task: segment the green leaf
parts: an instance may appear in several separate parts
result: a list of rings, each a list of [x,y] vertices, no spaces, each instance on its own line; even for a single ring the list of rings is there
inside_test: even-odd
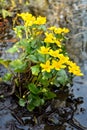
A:
[[[23,72],[25,70],[26,66],[26,62],[22,62],[21,60],[17,59],[15,60],[10,63],[10,67],[12,67],[13,68],[15,72]]]
[[[11,12],[4,9],[2,9],[2,14],[3,18],[6,18],[8,16],[12,16],[12,13]]]
[[[20,40],[17,44],[20,46],[18,47],[22,46],[26,47],[27,45],[27,41],[28,43],[27,39],[22,39],[24,38],[20,39]]]
[[[45,102],[44,98],[43,100],[42,98],[40,103],[42,106]]]
[[[39,94],[40,93],[40,89],[38,88],[37,88],[35,84],[32,83],[27,86],[27,87],[30,91],[31,92],[34,94]]]
[[[26,103],[24,99],[22,98],[19,99],[19,105],[23,107],[24,107]]]
[[[6,68],[8,68],[9,64],[10,64],[11,60],[8,60],[0,59],[0,64],[1,64]]]
[[[37,45],[37,43],[36,45],[37,39],[35,39],[31,41],[31,47],[35,49]]]
[[[39,61],[44,63],[46,59],[45,60],[45,55],[38,54],[37,56],[38,60]]]
[[[43,72],[45,73],[41,73],[43,74],[42,78],[43,80],[47,80],[51,78],[52,78],[52,73],[51,73]]]
[[[31,46],[31,42],[30,44],[31,40],[29,39],[27,39],[23,38],[25,39],[22,38],[18,43],[19,48],[21,48],[25,49],[25,53],[28,55],[30,55],[32,51]],[[34,49],[33,48],[33,50],[34,50]]]
[[[57,81],[64,86],[65,86],[68,80],[68,78],[67,74],[65,70],[61,69],[57,74],[58,76]]]
[[[36,108],[35,107],[32,103],[27,105],[27,109],[30,111],[32,111]]]
[[[35,107],[37,107],[44,104],[44,99],[41,99],[38,95],[30,94],[28,97],[29,104]]]
[[[35,107],[37,107],[41,105],[41,100],[39,96],[34,96],[36,97],[32,100],[34,101],[32,102]]]
[[[45,25],[41,25],[37,27],[39,28],[37,29],[45,31],[47,30]]]
[[[47,99],[51,99],[56,97],[56,94],[52,92],[49,91],[45,93],[44,94],[46,98]]]
[[[42,85],[46,87],[50,85],[48,84],[50,84],[48,80],[46,79],[41,78],[41,80],[40,81]]]
[[[31,67],[32,73],[32,74],[37,76],[40,71],[40,69],[39,65],[36,65]]]
[[[65,37],[61,34],[56,34],[55,36],[57,37],[55,38],[62,39]]]
[[[4,81],[3,80],[0,76],[0,82]]]
[[[19,51],[17,46],[15,44],[14,46],[6,51],[6,52],[13,53],[18,52]]]
[[[28,97],[28,102],[29,102],[27,106],[27,108],[30,112],[31,110],[32,112],[33,108],[34,110],[37,105],[35,104],[38,104],[39,105],[37,101],[35,100],[37,100],[37,96],[32,94],[31,93]],[[35,103],[35,101],[36,101],[36,102]]]
[[[18,37],[21,39],[23,35],[23,31],[25,30],[25,26],[16,26],[14,29],[17,36]]]
[[[3,78],[3,82],[4,80],[5,82],[11,80],[12,76],[12,74],[10,73],[6,73]]]
[[[34,55],[29,55],[29,58],[32,62],[37,63],[37,57]]]

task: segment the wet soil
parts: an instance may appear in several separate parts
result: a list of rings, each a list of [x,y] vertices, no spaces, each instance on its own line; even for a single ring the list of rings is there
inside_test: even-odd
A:
[[[26,108],[19,107],[19,106],[17,103],[17,99],[15,96],[15,95],[0,99],[0,130],[51,130],[49,129],[58,130],[86,130],[87,128],[87,120],[86,112],[87,114],[86,107],[87,107],[85,93],[84,83],[79,80],[79,84],[77,79],[74,79],[74,81],[75,85],[70,88],[67,88],[63,90],[60,90],[60,89],[56,91],[57,95],[58,95],[57,98],[47,102],[43,107],[39,108],[37,108],[32,112],[27,111]],[[2,86],[5,87],[4,92],[7,86],[5,85]],[[0,88],[2,91],[3,89],[0,86]]]
[[[58,96],[57,99],[50,101],[47,102],[45,106],[42,107],[44,108],[37,108],[32,112],[27,111],[26,108],[22,108],[18,106],[16,97],[14,96],[10,96],[7,98],[1,99],[0,102],[0,129],[3,130],[49,130],[50,128],[54,130],[66,130],[73,129],[82,130],[86,130],[85,125],[86,124],[82,124],[79,119],[81,113],[82,115],[86,112],[84,107],[81,107],[81,106],[83,103],[83,98],[78,96],[75,98],[73,94],[69,90],[65,89],[66,90],[58,90],[57,92]],[[72,91],[73,87],[71,90]],[[80,104],[80,108],[79,106]],[[79,118],[78,117],[79,114]]]

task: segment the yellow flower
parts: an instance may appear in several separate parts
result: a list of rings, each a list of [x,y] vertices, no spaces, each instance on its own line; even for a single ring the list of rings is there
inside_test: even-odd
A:
[[[59,48],[60,46],[61,48],[61,42],[56,39],[55,42]]]
[[[50,47],[47,48],[43,46],[39,49],[41,50],[38,50],[39,53],[44,54],[49,54],[49,51]]]
[[[54,30],[55,34],[61,34],[63,32],[62,28],[55,28]]]
[[[61,63],[63,62],[52,60],[52,67],[56,69],[54,70],[59,70],[66,67],[66,66]]]
[[[48,28],[49,30],[53,31],[57,28],[54,26],[50,26],[52,27]]]
[[[48,29],[55,32],[55,34],[68,33],[69,31],[69,29],[67,28],[59,28],[61,27],[58,28],[54,26],[53,26],[49,28]]]
[[[22,37],[22,30],[20,30],[17,28],[13,28],[13,29],[18,37],[21,39]]]
[[[80,67],[76,65],[77,64],[72,62],[72,61],[70,61],[68,62],[69,66],[68,68],[70,73],[72,73],[77,76],[83,76],[83,73],[81,73]]]
[[[44,32],[42,31],[38,31],[34,34],[37,36],[38,35],[40,35]]]
[[[63,33],[68,33],[69,31],[69,29],[67,28],[63,28],[62,32],[63,30]]]
[[[69,57],[67,56],[62,55],[64,54],[59,54],[58,57],[62,63],[63,63],[67,64],[69,60]]]
[[[31,15],[33,14],[31,14],[27,12],[25,13],[18,14],[18,16],[19,16],[25,21],[26,21],[33,16]]]
[[[35,24],[42,25],[40,24],[45,24],[46,22],[46,17],[42,17],[40,16],[38,17],[37,17],[36,21],[33,23]]]
[[[48,59],[48,62],[47,60],[45,64],[41,63],[40,65],[42,68],[42,72],[46,71],[49,72],[50,72],[53,67],[50,65],[50,61]]]
[[[36,28],[32,28],[33,31],[32,32],[33,35],[36,36],[40,35],[44,32],[41,30],[37,30]]]
[[[54,33],[49,33],[47,32],[45,33],[46,37],[44,40],[44,42],[49,43],[56,43],[58,47],[61,47],[61,42],[58,40],[56,38],[53,34]]]
[[[50,49],[49,54],[54,57],[58,57],[60,50],[52,51],[54,50]]]
[[[56,39],[52,33],[49,33],[47,32],[45,33],[46,37],[44,40],[44,42],[49,43],[54,43],[55,38]]]
[[[72,67],[69,66],[68,69],[69,67],[69,72],[72,73],[77,76],[83,76],[83,73],[81,73],[80,68],[77,66],[76,68]]]
[[[31,26],[35,23],[33,22],[37,19],[33,16],[31,16],[33,15],[27,12],[25,13],[18,14],[18,16],[19,16],[24,20],[25,24],[25,26]]]
[[[34,24],[35,18],[36,17],[30,17],[32,18],[28,18],[25,22],[25,26],[32,26]]]

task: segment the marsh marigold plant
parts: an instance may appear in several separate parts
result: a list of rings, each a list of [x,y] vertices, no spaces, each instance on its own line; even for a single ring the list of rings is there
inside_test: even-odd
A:
[[[54,26],[50,27],[47,27],[46,22],[46,17],[39,16],[37,17],[31,15],[33,14],[27,13],[22,13],[17,15],[19,19],[20,17],[21,21],[22,21],[20,25],[15,27],[14,30],[18,39],[19,39],[17,43],[11,48],[6,52],[13,53],[17,52],[18,54],[18,58],[14,60],[10,60],[6,67],[10,68],[11,71],[3,77],[4,80],[13,78],[15,83],[15,86],[20,88],[21,86],[21,93],[20,91],[16,94],[19,99],[19,104],[22,106],[27,106],[27,109],[31,111],[36,107],[38,107],[42,105],[49,99],[56,97],[56,95],[52,88],[54,86],[56,86],[56,90],[59,87],[66,86],[70,82],[71,76],[81,76],[83,75],[78,65],[72,61],[70,59],[66,51],[65,50],[65,46],[64,42],[66,39],[65,37],[69,30],[68,28],[62,28]],[[3,65],[4,64],[4,60],[1,60]]]

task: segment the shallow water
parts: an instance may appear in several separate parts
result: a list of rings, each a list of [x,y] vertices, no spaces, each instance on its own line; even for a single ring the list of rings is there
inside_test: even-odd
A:
[[[84,74],[84,76],[82,77],[75,77],[73,81],[74,85],[73,83],[73,93],[75,97],[83,97],[83,103],[79,105],[78,104],[77,110],[74,114],[75,119],[78,121],[79,121],[80,124],[86,127],[87,127],[87,29],[86,31],[87,25],[87,8],[86,10],[87,5],[87,1],[85,0],[81,0],[82,11],[80,13],[80,17],[81,15],[80,21],[82,21],[82,25],[81,23],[82,28],[84,28],[81,35],[80,35],[79,39],[82,39],[81,40],[81,44],[80,49],[78,46],[80,45],[77,46],[79,50],[79,52],[76,56],[78,61],[79,61],[79,63],[81,66],[82,71]],[[79,42],[76,43],[79,44],[80,40],[79,41]],[[78,24],[77,25],[78,27]],[[74,50],[73,51],[74,53]]]

